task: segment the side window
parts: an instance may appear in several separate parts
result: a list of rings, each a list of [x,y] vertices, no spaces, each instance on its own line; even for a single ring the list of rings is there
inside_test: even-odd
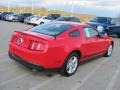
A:
[[[70,35],[71,36],[73,37],[80,36],[80,32],[77,30],[75,30],[71,32]]]
[[[75,23],[76,22],[80,22],[80,20],[76,18],[74,18]]]
[[[53,20],[53,18],[49,17],[44,17],[44,19]]]
[[[85,28],[84,29],[85,36],[89,38],[90,37],[94,37],[98,36],[98,32],[94,29],[89,27]]]
[[[76,22],[80,22],[80,20],[76,18],[71,18],[70,21]]]

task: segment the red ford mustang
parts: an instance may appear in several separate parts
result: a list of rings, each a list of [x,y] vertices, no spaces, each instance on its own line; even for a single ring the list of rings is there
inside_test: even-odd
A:
[[[78,62],[82,62],[87,60],[93,58],[103,55],[108,57],[111,56],[113,49],[114,43],[111,37],[102,35],[95,29],[93,27],[86,24],[79,23],[65,22],[54,22],[46,24],[37,26],[25,31],[15,31],[9,44],[9,57],[19,62],[20,63],[32,68],[37,69],[59,69],[64,75],[69,76],[73,75],[76,71],[78,67]]]

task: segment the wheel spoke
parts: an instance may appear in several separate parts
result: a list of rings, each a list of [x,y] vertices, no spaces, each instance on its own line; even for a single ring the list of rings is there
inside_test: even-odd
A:
[[[76,56],[74,56],[70,58],[67,64],[67,71],[69,74],[74,73],[76,69],[78,64],[78,60]]]
[[[112,45],[110,45],[108,49],[108,55],[111,55],[112,51]]]

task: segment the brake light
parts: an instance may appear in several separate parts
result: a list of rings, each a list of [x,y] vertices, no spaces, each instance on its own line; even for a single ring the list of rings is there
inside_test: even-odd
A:
[[[34,41],[31,41],[30,45],[30,49],[33,50],[37,51],[41,51],[45,49],[45,45],[42,43]]]

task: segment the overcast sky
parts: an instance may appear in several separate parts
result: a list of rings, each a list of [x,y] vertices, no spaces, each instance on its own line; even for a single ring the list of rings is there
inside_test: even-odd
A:
[[[66,11],[71,12],[72,6],[73,4],[73,8],[74,12],[81,13],[90,14],[102,16],[110,16],[114,17],[118,15],[119,13],[120,15],[120,0],[33,0],[33,3],[34,7],[45,7],[49,9],[55,9],[62,10]],[[10,6],[31,6],[32,4],[32,0],[2,0],[1,2],[0,0],[0,5],[6,5],[6,7],[9,2]]]

